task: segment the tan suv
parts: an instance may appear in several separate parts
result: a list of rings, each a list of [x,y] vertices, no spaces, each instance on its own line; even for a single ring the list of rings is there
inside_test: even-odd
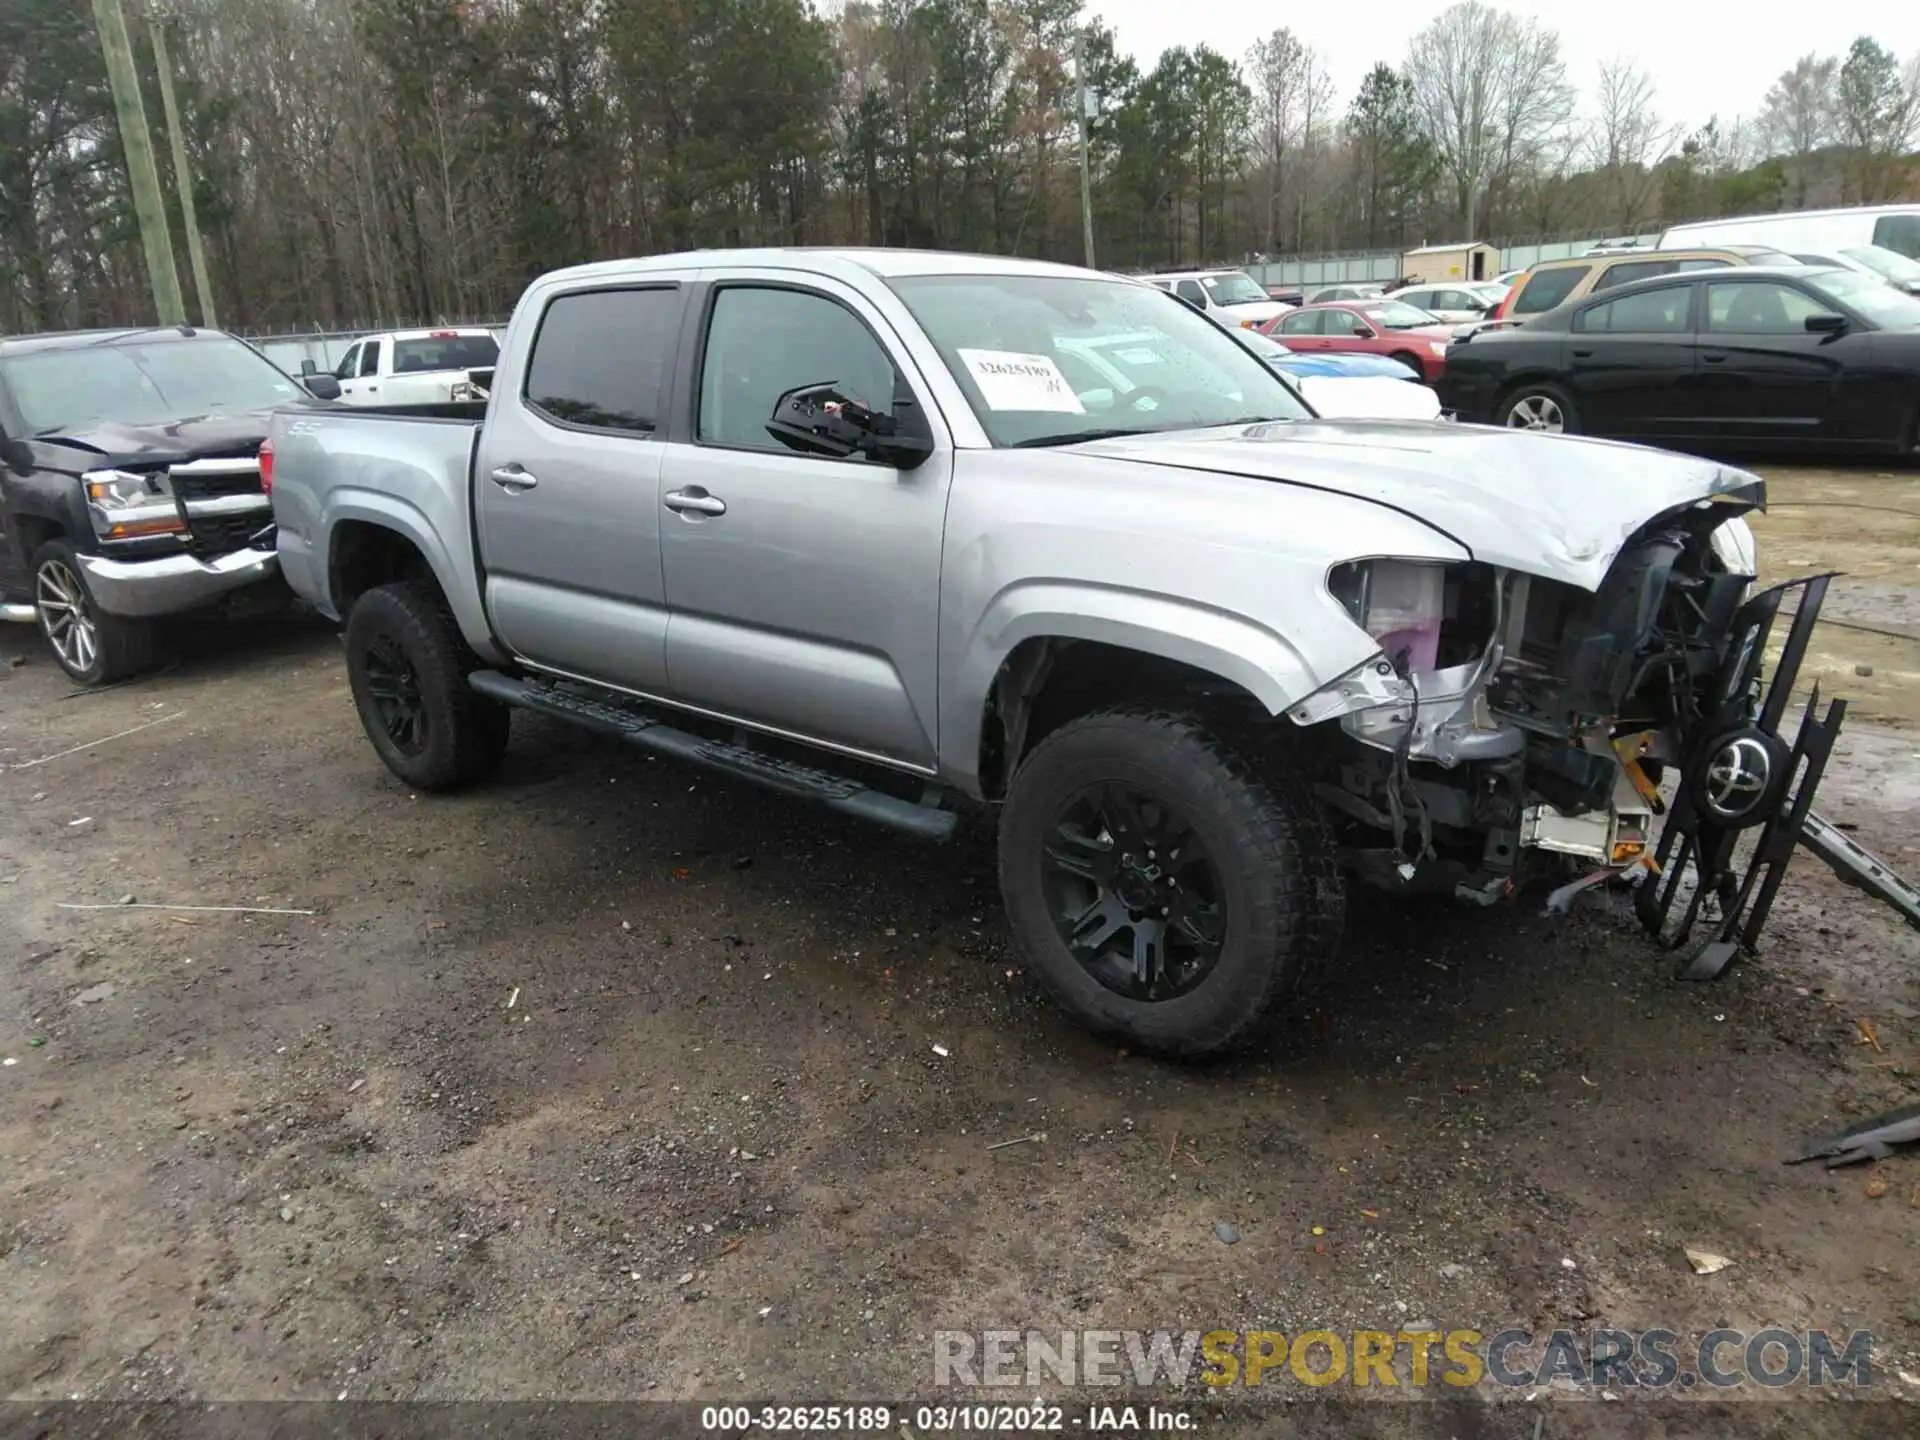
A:
[[[1758,245],[1733,245],[1717,247],[1676,249],[1668,251],[1646,250],[1595,251],[1583,256],[1538,262],[1520,275],[1494,315],[1494,320],[1516,322],[1629,281],[1693,270],[1746,266],[1796,266],[1799,262],[1789,255]]]

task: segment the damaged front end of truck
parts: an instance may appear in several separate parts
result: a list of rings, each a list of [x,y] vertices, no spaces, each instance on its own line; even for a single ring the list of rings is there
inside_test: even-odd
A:
[[[1549,909],[1564,910],[1581,890],[1618,879],[1637,883],[1636,908],[1650,932],[1671,948],[1688,945],[1705,915],[1719,927],[1693,965],[1716,974],[1741,946],[1752,949],[1845,712],[1841,701],[1819,716],[1816,695],[1796,736],[1782,734],[1784,715],[1828,581],[1821,575],[1753,593],[1757,564],[1745,515],[1765,504],[1761,481],[1747,482],[1659,514],[1629,535],[1595,589],[1507,565],[1367,559],[1334,566],[1327,587],[1381,651],[1288,712],[1314,742],[1317,795],[1344,823],[1349,864],[1362,878],[1391,891],[1443,891],[1475,904],[1495,904],[1531,880],[1550,883]],[[1792,627],[1770,676],[1762,673],[1769,639],[1791,600]]]

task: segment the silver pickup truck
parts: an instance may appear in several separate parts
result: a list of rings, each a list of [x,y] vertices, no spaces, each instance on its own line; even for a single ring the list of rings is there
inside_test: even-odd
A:
[[[375,751],[403,781],[433,791],[480,779],[502,758],[513,708],[535,709],[927,838],[948,836],[967,802],[998,809],[1001,883],[1014,937],[1040,982],[1080,1022],[1160,1053],[1204,1056],[1252,1038],[1339,942],[1347,877],[1492,905],[1538,874],[1578,885],[1640,873],[1669,805],[1709,857],[1783,809],[1793,757],[1758,671],[1779,590],[1749,602],[1758,478],[1716,463],[1628,446],[1435,423],[1322,421],[1254,352],[1171,297],[1137,281],[1038,263],[906,251],[704,252],[591,265],[541,277],[516,307],[485,408],[290,409],[275,417],[266,457],[285,579],[344,628],[352,691]],[[1704,890],[1731,901],[1730,871],[1703,862]]]

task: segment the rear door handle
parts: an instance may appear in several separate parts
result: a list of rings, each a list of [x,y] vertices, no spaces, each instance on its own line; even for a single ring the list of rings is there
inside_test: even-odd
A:
[[[1700,358],[1704,363],[1715,364],[1724,362],[1728,358],[1725,352],[1717,352],[1713,353],[1702,353]]]
[[[1571,352],[1572,358],[1591,358],[1595,352],[1590,349],[1576,349]]]
[[[538,482],[535,476],[517,464],[510,464],[492,470],[489,477],[492,482],[511,493],[518,493],[535,487]]]
[[[727,507],[724,501],[695,487],[694,489],[668,492],[662,499],[666,507],[677,512],[693,512],[717,516],[726,513]]]

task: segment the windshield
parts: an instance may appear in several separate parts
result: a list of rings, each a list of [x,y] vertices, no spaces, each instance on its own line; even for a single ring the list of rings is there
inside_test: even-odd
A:
[[[1222,305],[1265,302],[1271,297],[1244,272],[1235,271],[1199,277],[1212,303]]]
[[[993,444],[1000,446],[1061,444],[1102,435],[1145,433],[1311,416],[1276,373],[1218,325],[1169,295],[1139,284],[1088,276],[976,274],[899,278],[890,282],[952,371]]]
[[[304,391],[257,352],[233,339],[222,336],[184,340],[176,338],[96,344],[17,355],[4,362],[4,379],[30,434],[70,432],[103,420],[129,425],[149,425],[197,418],[215,412],[264,410],[303,397]]]
[[[1909,284],[1920,283],[1920,263],[1877,245],[1844,249],[1841,254],[1869,268],[1882,277],[1897,284]]]
[[[1813,282],[1818,289],[1882,327],[1920,326],[1920,301],[1878,278],[1854,272],[1835,271],[1819,275]]]
[[[1369,303],[1364,306],[1365,315],[1384,329],[1400,330],[1443,323],[1433,314],[1402,302],[1390,301]]]

